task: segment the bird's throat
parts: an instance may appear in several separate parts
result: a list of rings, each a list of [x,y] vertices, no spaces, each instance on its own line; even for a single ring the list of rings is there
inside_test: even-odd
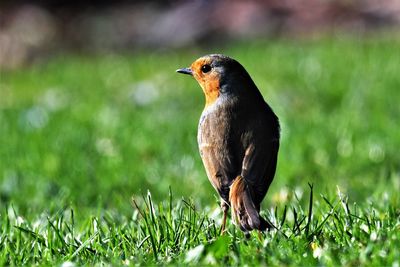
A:
[[[216,79],[214,80],[209,81],[202,86],[203,91],[205,95],[206,101],[205,109],[206,108],[210,106],[215,103],[218,98],[220,94],[219,85],[219,81]]]

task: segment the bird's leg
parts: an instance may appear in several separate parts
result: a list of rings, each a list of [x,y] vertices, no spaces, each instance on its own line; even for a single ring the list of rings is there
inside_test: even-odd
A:
[[[258,231],[258,238],[261,243],[263,241],[262,232],[263,231]]]
[[[220,231],[221,235],[223,235],[225,231],[226,222],[227,218],[227,214],[229,209],[229,205],[223,200],[221,200],[221,208],[223,212],[223,218],[221,227]]]
[[[223,218],[221,227],[220,231],[221,235],[223,235],[225,231],[226,222],[227,216],[227,211],[223,211]]]

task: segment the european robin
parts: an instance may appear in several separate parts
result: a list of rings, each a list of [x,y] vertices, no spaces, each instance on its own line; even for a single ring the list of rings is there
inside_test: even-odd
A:
[[[246,233],[254,229],[264,231],[271,226],[265,219],[260,216],[260,205],[275,175],[279,146],[280,128],[278,119],[269,105],[264,101],[263,97],[248,73],[239,62],[229,57],[218,54],[210,54],[202,57],[193,62],[189,68],[178,69],[177,72],[193,76],[200,85],[205,95],[206,103],[199,122],[197,139],[200,153],[208,178],[221,197],[221,207],[223,211],[223,219],[221,228],[222,234],[225,229],[227,214],[230,206],[232,209],[232,221]]]

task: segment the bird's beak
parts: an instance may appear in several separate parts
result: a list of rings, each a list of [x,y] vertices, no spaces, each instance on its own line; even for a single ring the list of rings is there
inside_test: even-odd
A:
[[[193,75],[193,73],[191,69],[189,68],[180,68],[182,69],[177,69],[176,72],[184,74]]]

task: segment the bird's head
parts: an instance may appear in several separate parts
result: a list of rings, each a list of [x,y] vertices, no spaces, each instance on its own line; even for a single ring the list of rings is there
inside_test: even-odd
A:
[[[194,77],[200,85],[206,97],[206,106],[213,104],[221,95],[230,96],[237,96],[248,90],[252,90],[252,88],[246,90],[246,87],[255,87],[255,86],[248,73],[239,62],[229,57],[219,54],[210,54],[202,57],[194,61],[189,68],[178,69],[176,72],[190,75]]]

